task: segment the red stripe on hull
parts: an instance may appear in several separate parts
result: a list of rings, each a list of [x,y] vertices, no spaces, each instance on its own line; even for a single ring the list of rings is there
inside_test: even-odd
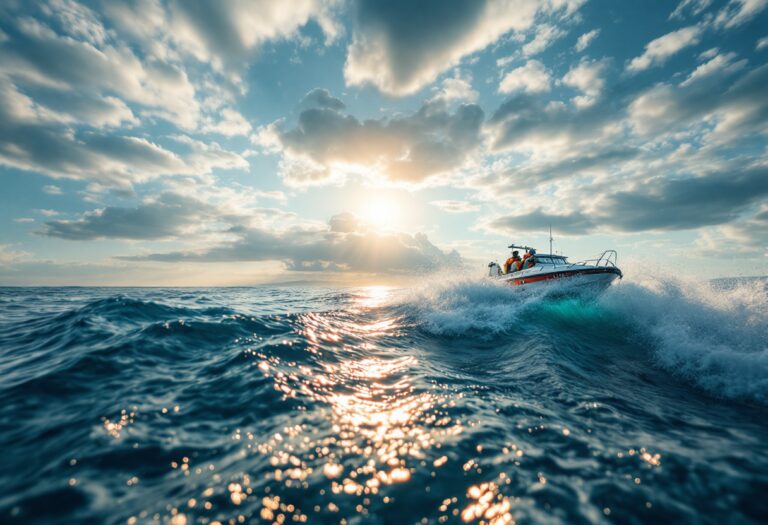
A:
[[[601,268],[599,269],[593,269],[562,272],[555,272],[542,275],[510,279],[509,282],[515,285],[522,285],[542,281],[566,278],[581,275],[600,274],[604,274],[608,273],[617,275],[621,275],[618,270],[611,268]]]

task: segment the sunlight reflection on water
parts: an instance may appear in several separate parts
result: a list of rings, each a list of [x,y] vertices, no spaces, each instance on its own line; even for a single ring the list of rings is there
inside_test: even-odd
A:
[[[445,440],[462,432],[464,426],[447,413],[451,400],[415,386],[408,375],[417,363],[416,357],[357,357],[356,347],[378,348],[378,340],[395,334],[399,328],[396,318],[379,319],[368,323],[337,319],[332,323],[318,315],[309,315],[305,317],[307,339],[315,352],[344,352],[337,363],[324,362],[312,367],[303,366],[294,368],[273,355],[263,360],[258,367],[274,381],[275,388],[287,398],[305,398],[321,408],[323,430],[303,425],[294,428],[289,440],[280,432],[256,447],[261,453],[270,457],[275,481],[294,488],[298,482],[313,484],[311,489],[327,496],[324,506],[317,506],[312,510],[337,512],[349,506],[333,497],[355,496],[360,500],[354,505],[354,512],[367,516],[373,498],[378,497],[384,505],[391,499],[382,490],[386,486],[411,482],[413,474],[421,469],[438,469],[447,462],[443,458],[426,462],[428,450],[440,447]],[[371,287],[355,301],[358,308],[371,310],[386,301],[390,289],[386,287]],[[268,498],[261,512],[262,517],[275,515]],[[488,502],[485,496],[471,507],[477,510]],[[495,516],[499,508],[479,512],[478,518],[487,511]],[[279,487],[270,487],[273,493]]]

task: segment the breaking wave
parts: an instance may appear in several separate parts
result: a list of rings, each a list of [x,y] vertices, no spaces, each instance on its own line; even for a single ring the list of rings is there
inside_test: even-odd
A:
[[[673,374],[686,379],[716,396],[749,399],[763,403],[768,402],[768,279],[754,279],[727,283],[645,278],[639,281],[623,282],[612,287],[600,296],[559,296],[557,288],[550,287],[541,293],[528,293],[491,281],[463,278],[447,280],[441,277],[408,292],[400,299],[399,309],[415,317],[422,329],[433,335],[487,339],[557,331],[560,337],[565,332],[573,337],[572,344],[589,344],[599,353],[602,345],[613,345],[616,334],[639,346],[633,350],[648,355],[654,364]]]

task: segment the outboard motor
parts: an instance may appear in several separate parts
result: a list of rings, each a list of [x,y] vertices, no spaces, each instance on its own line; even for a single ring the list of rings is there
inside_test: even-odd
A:
[[[495,262],[490,262],[488,265],[489,269],[489,273],[488,276],[492,278],[500,277],[502,273],[501,270],[500,266]]]

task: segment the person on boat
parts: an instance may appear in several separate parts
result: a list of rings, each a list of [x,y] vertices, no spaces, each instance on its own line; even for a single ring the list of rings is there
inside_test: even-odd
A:
[[[521,269],[522,261],[519,255],[519,252],[515,250],[512,253],[512,257],[508,258],[504,265],[504,272],[507,273],[518,271]]]
[[[534,256],[536,252],[534,248],[529,248],[526,252],[522,259],[521,269],[526,269],[531,268],[535,265],[535,261]]]

